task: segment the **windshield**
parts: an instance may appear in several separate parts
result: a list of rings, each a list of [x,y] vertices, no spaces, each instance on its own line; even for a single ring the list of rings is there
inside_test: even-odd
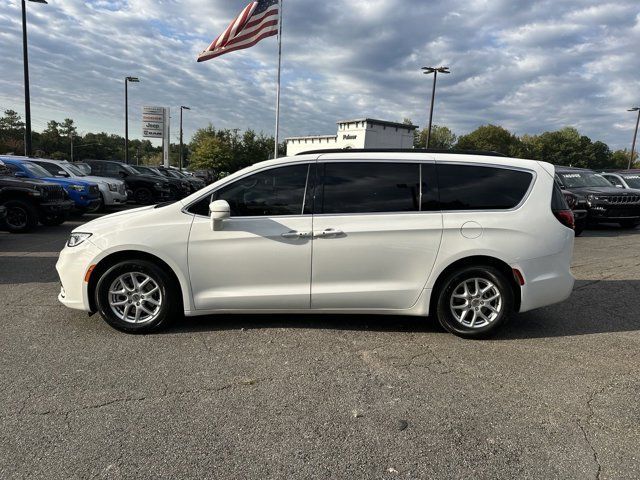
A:
[[[64,167],[75,175],[79,177],[82,177],[87,175],[81,170],[81,169],[76,166],[72,164],[64,164]]]
[[[38,165],[29,162],[25,162],[21,164],[32,174],[37,178],[52,177],[52,174],[50,173],[42,167]]]
[[[150,168],[145,166],[137,166],[135,167],[130,167],[136,170],[139,174],[148,175],[154,175],[156,176],[159,175]]]
[[[87,164],[83,163],[79,163],[74,165],[76,168],[80,170],[87,175],[91,174],[91,167]]]
[[[169,176],[174,178],[181,179],[183,178],[176,172],[171,170],[166,170],[164,172]]]
[[[638,175],[624,175],[622,176],[630,188],[635,188],[640,189],[640,174]]]
[[[140,173],[130,166],[125,164],[123,164],[122,167],[129,173],[135,175],[139,175]]]
[[[612,187],[612,184],[601,175],[591,172],[572,172],[570,173],[559,173],[564,185],[569,188],[590,187]]]

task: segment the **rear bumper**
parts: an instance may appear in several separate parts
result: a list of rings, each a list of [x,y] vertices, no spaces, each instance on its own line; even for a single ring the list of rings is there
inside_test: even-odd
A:
[[[564,301],[569,297],[573,289],[575,279],[570,270],[573,250],[573,238],[563,250],[557,254],[519,262],[512,267],[519,269],[523,275],[525,282],[521,287],[521,301],[520,312],[524,312]]]

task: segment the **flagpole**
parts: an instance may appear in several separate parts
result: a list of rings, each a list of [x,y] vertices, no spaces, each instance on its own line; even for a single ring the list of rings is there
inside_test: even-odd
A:
[[[276,114],[275,135],[274,158],[278,158],[279,129],[280,111],[280,94],[281,72],[282,46],[282,34],[283,0],[279,0],[280,5],[279,6],[278,39],[278,61],[277,76],[276,99]]]

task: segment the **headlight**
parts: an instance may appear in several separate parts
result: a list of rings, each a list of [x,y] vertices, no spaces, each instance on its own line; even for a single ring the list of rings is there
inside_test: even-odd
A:
[[[67,242],[67,246],[69,247],[73,247],[77,246],[81,244],[91,236],[93,235],[90,233],[72,232],[74,233],[71,233],[70,237]]]
[[[108,184],[109,190],[114,192],[117,191],[118,187],[116,184]]]
[[[73,184],[68,186],[69,189],[74,190],[79,192],[83,192],[85,189],[85,185]]]

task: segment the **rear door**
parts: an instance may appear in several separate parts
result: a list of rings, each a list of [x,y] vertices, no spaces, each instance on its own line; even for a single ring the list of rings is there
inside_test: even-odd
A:
[[[439,248],[442,232],[442,217],[437,204],[437,187],[433,163],[378,161],[337,161],[325,160],[318,163],[318,185],[314,202],[311,304],[313,309],[407,309],[415,304],[433,266]]]

